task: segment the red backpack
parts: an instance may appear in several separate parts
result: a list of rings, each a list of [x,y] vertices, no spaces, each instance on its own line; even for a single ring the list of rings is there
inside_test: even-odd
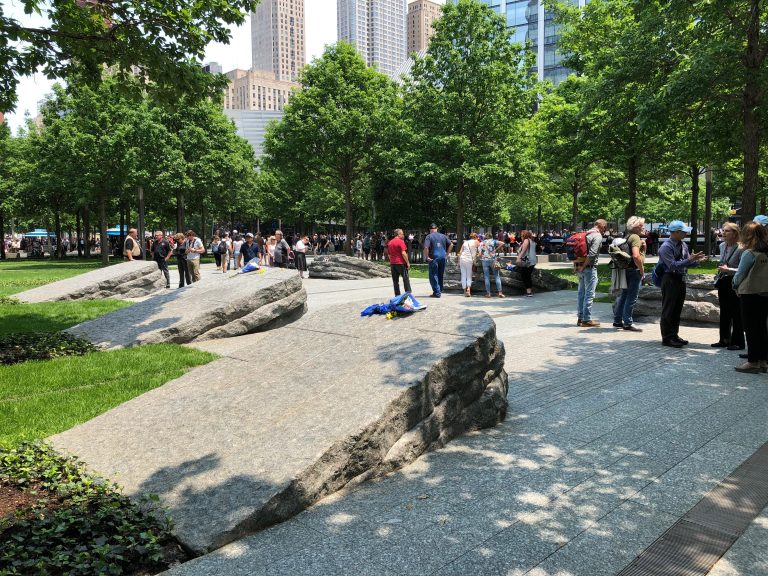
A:
[[[566,254],[568,259],[572,261],[581,260],[585,259],[589,252],[587,238],[588,232],[581,232],[577,233],[574,233],[569,236],[566,242]]]

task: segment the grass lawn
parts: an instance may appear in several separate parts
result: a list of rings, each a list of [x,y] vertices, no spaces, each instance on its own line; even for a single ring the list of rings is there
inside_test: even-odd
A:
[[[40,260],[18,259],[0,261],[0,296],[6,296],[59,280],[77,275],[101,267],[101,262],[97,259],[84,259],[70,258],[62,260],[50,259]],[[120,262],[113,259],[113,263]]]
[[[96,318],[115,310],[129,306],[130,302],[106,299],[105,300],[73,301],[34,303],[32,304],[24,303],[14,304],[0,303],[0,336],[12,333],[45,332],[57,332],[91,319]]]
[[[126,401],[180,376],[192,367],[204,364],[217,357],[212,354],[172,344],[158,344],[37,362],[29,362],[8,366],[0,366],[0,444],[10,446],[23,439],[41,438],[63,431],[88,420]]]

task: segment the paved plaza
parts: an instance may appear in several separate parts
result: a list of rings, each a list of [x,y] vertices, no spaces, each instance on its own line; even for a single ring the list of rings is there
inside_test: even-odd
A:
[[[506,369],[509,373],[509,413],[506,421],[497,427],[464,436],[386,477],[346,488],[286,522],[243,539],[167,572],[173,576],[234,575],[384,575],[388,574],[582,576],[617,574],[768,440],[768,376],[735,373],[736,353],[713,349],[708,345],[717,339],[716,327],[683,327],[681,334],[691,345],[682,350],[660,347],[657,325],[643,324],[644,333],[628,333],[611,328],[610,304],[595,304],[596,316],[606,328],[584,329],[575,327],[574,292],[556,292],[525,298],[488,299],[447,293],[441,300],[425,299],[431,308],[465,307],[490,313],[506,349]],[[720,576],[768,576],[768,510],[763,512],[709,574]],[[391,282],[377,279],[348,282],[306,280],[310,311],[343,302],[360,301],[361,306],[390,298]],[[430,293],[426,280],[412,280],[417,297]],[[328,348],[325,353],[343,363],[346,351]],[[309,347],[324,346],[317,341],[305,343]]]

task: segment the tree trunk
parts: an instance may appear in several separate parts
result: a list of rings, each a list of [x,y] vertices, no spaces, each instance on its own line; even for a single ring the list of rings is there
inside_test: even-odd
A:
[[[711,243],[712,231],[712,198],[713,192],[712,171],[711,166],[707,166],[705,174],[705,204],[704,227],[704,248],[705,254],[709,255],[712,254],[712,247]]]
[[[119,237],[119,243],[118,247],[121,257],[125,258],[125,254],[123,254],[123,248],[125,244],[125,236],[126,214],[127,208],[123,205],[121,205],[120,210],[120,217],[119,228],[120,232]]]
[[[86,206],[83,210],[83,217],[84,239],[84,249],[86,258],[90,258],[91,254],[90,237],[90,212],[89,207]]]
[[[574,179],[571,186],[572,190],[572,198],[571,231],[576,231],[578,224],[579,210],[578,206],[579,188],[578,180]]]
[[[82,236],[81,219],[81,209],[78,208],[76,212],[76,239],[78,258],[81,258],[83,255],[83,251],[80,242]]]
[[[184,226],[184,196],[183,191],[179,190],[176,195],[176,232],[183,232]]]
[[[138,203],[137,220],[138,238],[141,249],[141,258],[147,260],[145,232],[145,207],[143,186],[137,186]]]
[[[760,42],[760,28],[761,0],[750,0],[750,16],[747,31],[746,51],[744,55],[745,77],[745,84],[743,98],[744,147],[742,205],[742,213],[741,224],[743,225],[754,218],[759,181],[760,125],[760,107],[762,96],[761,78],[763,74],[761,67],[765,59]]]
[[[206,231],[207,209],[204,203],[201,208],[201,228],[200,235],[203,246],[206,246]]]
[[[1,205],[0,208],[0,260],[6,260],[5,242],[5,238],[4,229],[5,225],[4,220],[4,211]]]
[[[698,210],[700,186],[699,185],[699,177],[701,172],[699,166],[691,166],[689,172],[691,179],[691,205],[690,222],[691,226],[690,241],[689,245],[691,253],[696,252],[697,248],[698,224]]]
[[[99,196],[99,219],[101,264],[105,266],[109,264],[109,245],[107,231],[106,200],[106,192],[101,192]]]
[[[541,237],[542,223],[542,211],[540,203],[538,206],[537,213],[537,237]]]
[[[352,194],[352,183],[350,174],[347,173],[342,176],[342,184],[345,201],[345,206],[346,232],[347,238],[345,250],[348,257],[353,255],[352,245],[353,239],[353,217]]]
[[[54,231],[56,239],[56,257],[59,259],[63,258],[62,243],[62,232],[61,225],[60,210],[57,206],[54,210]]]
[[[458,254],[464,239],[464,227],[465,205],[465,198],[466,192],[464,179],[462,178],[459,183],[457,203],[457,218],[456,223],[457,245],[457,252]]]
[[[628,203],[625,210],[625,220],[636,214],[637,206],[637,181],[638,169],[637,158],[633,155],[628,159],[627,173],[628,195]]]

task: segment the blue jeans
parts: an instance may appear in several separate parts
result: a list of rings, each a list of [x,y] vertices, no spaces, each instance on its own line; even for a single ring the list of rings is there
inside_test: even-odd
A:
[[[443,285],[444,273],[446,262],[446,258],[435,258],[428,263],[428,269],[429,281],[434,295],[440,296],[443,290]]]
[[[494,264],[494,260],[481,260],[483,269],[484,278],[486,293],[491,295],[490,280],[490,275],[492,270],[495,274],[495,280],[497,291],[498,293],[502,293],[502,284],[500,276],[500,270],[493,268]]]
[[[615,302],[614,311],[614,324],[623,323],[624,326],[629,326],[633,324],[632,312],[637,301],[642,278],[642,274],[639,269],[626,269],[627,288],[623,289]]]
[[[598,279],[598,275],[597,268],[593,266],[585,269],[577,274],[579,280],[578,285],[577,310],[578,319],[586,322],[592,320],[592,306]]]

